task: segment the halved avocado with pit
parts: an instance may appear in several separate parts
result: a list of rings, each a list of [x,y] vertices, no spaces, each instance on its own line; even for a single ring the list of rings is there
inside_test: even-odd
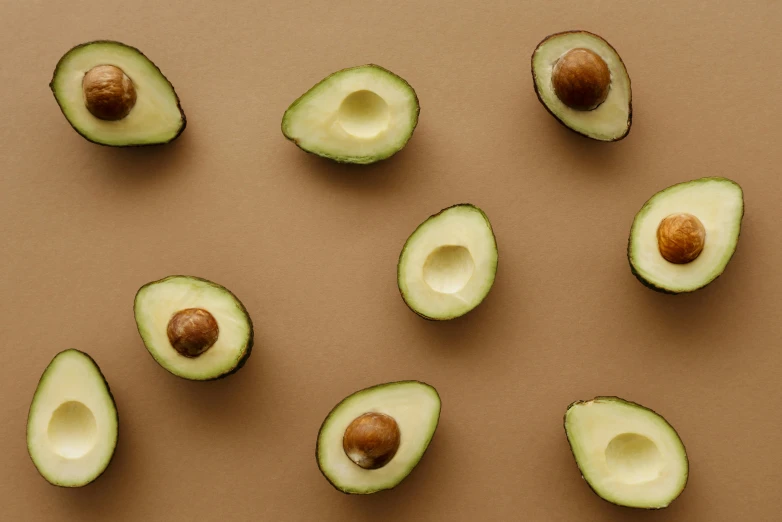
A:
[[[321,81],[292,103],[283,116],[282,129],[283,135],[304,151],[342,163],[369,164],[388,158],[402,149],[411,137],[417,125],[420,108],[416,93],[408,82],[385,68],[372,64],[339,70]]]
[[[626,507],[652,509],[660,509],[666,507],[681,494],[687,483],[689,475],[689,463],[684,445],[675,429],[659,414],[641,405],[616,397],[598,397],[592,400],[575,402],[567,408],[564,421],[567,438],[577,465],[584,479],[595,493],[606,501]]]
[[[252,352],[254,337],[253,324],[246,309],[236,296],[223,286],[198,277],[177,275],[146,284],[137,293],[134,303],[134,315],[139,333],[148,351],[160,365],[174,375],[191,380],[213,380],[231,375],[243,367]]]
[[[394,487],[410,474],[425,453],[438,425],[441,408],[440,396],[432,386],[418,381],[400,381],[378,385],[355,392],[336,405],[325,419],[318,434],[316,449],[317,464],[324,477],[339,491],[349,494],[369,494]]]
[[[692,292],[705,286],[721,275],[735,252],[740,234],[744,208],[743,191],[735,181],[719,177],[707,177],[674,185],[659,192],[650,198],[636,215],[631,228],[627,253],[632,272],[644,285],[657,291],[674,294]]]
[[[614,48],[599,35],[580,30],[559,33],[548,36],[538,45],[532,55],[531,66],[535,91],[541,103],[559,122],[579,134],[600,141],[619,141],[629,134],[632,121],[632,96],[630,79],[622,59]]]
[[[186,126],[186,118],[177,95],[172,85],[155,64],[136,48],[114,41],[93,41],[73,47],[59,60],[50,83],[50,87],[63,114],[74,129],[86,139],[97,144],[120,147],[161,144],[171,142],[183,132]]]

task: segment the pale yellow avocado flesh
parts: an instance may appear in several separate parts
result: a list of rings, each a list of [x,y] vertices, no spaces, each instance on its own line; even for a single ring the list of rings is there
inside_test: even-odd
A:
[[[683,490],[688,479],[688,462],[684,446],[676,432],[666,420],[656,413],[639,405],[613,397],[599,397],[590,401],[576,402],[568,408],[565,418],[565,429],[574,457],[583,476],[593,490],[602,498],[610,502],[628,507],[645,508],[662,508],[668,506]]]
[[[102,473],[111,461],[117,443],[118,433],[118,418],[114,400],[100,370],[90,357],[78,350],[66,350],[55,357],[43,373],[29,410],[27,433],[27,445],[31,459],[42,476],[52,484],[65,487],[79,487],[90,483]]]
[[[253,333],[251,320],[240,301],[224,287],[202,279],[188,276],[172,276],[143,286],[138,292],[134,304],[134,312],[138,330],[147,349],[159,364],[175,375],[192,380],[209,380],[230,372],[245,359],[252,346]],[[191,308],[200,308],[210,313],[218,323],[219,335],[214,345],[197,357],[186,357],[180,354],[172,347],[167,334],[168,323],[177,312]]]
[[[412,135],[418,121],[419,107],[416,93],[406,81],[389,71],[374,65],[365,65],[336,72],[320,82],[295,101],[285,113],[282,123],[282,130],[285,136],[306,151],[341,162],[366,164],[385,159],[402,149]]]
[[[464,315],[483,301],[493,285],[498,263],[498,251],[493,231],[486,215],[479,208],[466,204],[448,208],[429,218],[416,229],[404,245],[398,264],[398,285],[403,298],[408,306],[418,314],[429,319],[444,320]]]
[[[604,40],[596,35],[581,31],[553,35],[542,42],[534,52],[532,60],[533,75],[537,93],[543,103],[556,118],[576,132],[601,141],[614,141],[626,136],[630,127],[631,105],[631,83],[625,67],[617,52]],[[605,101],[596,108],[588,111],[577,110],[567,106],[557,97],[552,84],[552,73],[557,62],[564,54],[575,48],[586,48],[600,56],[605,62],[611,74],[610,90]]]
[[[77,131],[91,141],[102,144],[120,146],[165,143],[177,137],[185,126],[185,120],[179,104],[179,100],[171,84],[154,64],[138,50],[117,42],[97,41],[73,48],[58,63],[51,84],[52,91],[66,118]],[[127,116],[117,121],[106,121],[95,117],[86,107],[82,83],[86,73],[98,65],[112,65],[122,70],[132,81],[137,95],[135,105]]]
[[[366,494],[394,487],[406,477],[419,462],[434,435],[439,419],[441,404],[439,396],[433,387],[417,381],[402,381],[371,387],[352,394],[337,405],[330,413],[324,422],[318,435],[316,454],[319,468],[330,483],[343,493]],[[400,445],[394,457],[383,467],[376,469],[364,469],[353,462],[345,453],[343,446],[344,432],[353,420],[368,412],[382,413],[395,419],[400,431]]]
[[[628,256],[634,272],[646,284],[656,289],[674,293],[693,291],[704,286],[718,277],[724,270],[736,249],[744,210],[743,191],[739,185],[729,179],[712,177],[695,180],[675,185],[659,192],[649,199],[635,217],[630,234]],[[676,213],[691,214],[700,220],[706,231],[703,250],[694,261],[684,264],[675,264],[666,260],[659,251],[657,230],[663,218]]]

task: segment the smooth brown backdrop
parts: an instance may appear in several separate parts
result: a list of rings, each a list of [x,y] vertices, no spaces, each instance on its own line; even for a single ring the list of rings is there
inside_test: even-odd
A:
[[[0,519],[11,521],[543,521],[769,521],[777,519],[782,471],[780,265],[782,7],[779,2],[547,2],[301,1],[161,2],[155,1],[5,2],[0,9],[0,233],[3,240],[0,285]],[[69,128],[47,87],[59,56],[77,43],[103,38],[120,40],[143,49],[175,85],[190,123],[179,141],[161,148],[118,150],[90,144]],[[691,481],[680,499],[663,512],[635,512],[606,504],[590,492],[575,468],[562,427],[562,415],[570,401],[612,393],[657,409],[679,430],[691,458]],[[411,476],[395,490],[362,498],[333,491],[316,467],[313,448],[320,423],[334,404],[358,388],[398,379],[422,379],[437,387],[444,401],[441,423],[428,453]],[[652,193],[674,183],[708,175],[730,176],[745,188],[746,214],[738,251],[721,279],[698,293],[676,297],[653,293],[632,278],[626,259],[627,234],[634,214]],[[364,168],[340,166],[305,154],[281,137],[280,120],[290,102],[333,70],[369,62],[379,63],[409,80],[421,98],[421,122],[407,148],[387,162]],[[244,370],[224,381],[196,384],[169,376],[146,352],[135,329],[131,303],[139,285],[173,273],[200,275],[229,287],[244,301],[256,325],[256,349]],[[97,482],[80,490],[55,489],[38,476],[25,447],[26,415],[38,378],[54,354],[71,346],[93,355],[111,384],[120,414],[120,438],[113,464]],[[496,286],[482,306],[462,319],[440,324],[423,321],[405,307],[395,286],[396,259],[407,236],[424,218],[446,206],[467,201],[484,208],[493,223],[501,252]],[[633,81],[634,125],[627,139],[614,145],[592,142],[567,132],[540,106],[533,91],[528,59],[536,44],[550,33],[579,27],[601,34],[620,51]]]

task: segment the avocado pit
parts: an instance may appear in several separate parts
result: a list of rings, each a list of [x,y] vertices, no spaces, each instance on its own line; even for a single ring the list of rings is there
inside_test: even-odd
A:
[[[112,65],[99,65],[87,71],[82,82],[85,104],[90,113],[98,119],[109,121],[116,121],[125,118],[135,106],[137,96],[133,81],[119,68]]]
[[[362,468],[371,470],[383,467],[393,458],[399,448],[401,435],[397,422],[391,417],[382,413],[368,412],[354,419],[347,428],[343,437],[343,448],[349,459]]]
[[[662,220],[657,230],[658,248],[663,258],[674,264],[686,264],[695,260],[701,253],[704,247],[706,236],[706,232],[702,223],[696,216],[686,213],[670,214]]]
[[[552,85],[557,96],[564,104],[573,109],[581,111],[588,111],[596,108],[605,101],[609,93],[611,82],[611,73],[605,61],[594,51],[584,48],[575,48],[562,55],[555,64],[552,75]]]
[[[167,329],[168,338],[173,348],[181,355],[192,358],[197,357],[205,352],[215,344],[219,335],[218,325],[213,315],[204,309],[196,308],[188,308],[178,312],[170,319]]]

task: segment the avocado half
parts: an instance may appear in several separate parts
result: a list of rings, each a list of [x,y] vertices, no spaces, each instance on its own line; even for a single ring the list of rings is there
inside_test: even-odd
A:
[[[186,127],[186,118],[174,88],[158,67],[138,49],[116,41],[100,40],[78,45],[72,48],[59,60],[50,83],[50,87],[63,114],[74,129],[87,140],[97,144],[120,147],[149,145],[169,143],[179,137]]]
[[[601,37],[588,31],[577,30],[552,34],[539,43],[531,56],[531,66],[534,88],[538,98],[551,115],[568,128],[579,134],[600,141],[617,141],[626,137],[630,130],[632,122],[632,96],[630,79],[625,66],[617,51]],[[592,56],[606,68],[611,80],[606,85],[606,91],[596,107],[573,107],[563,102],[555,90],[554,81],[560,77],[554,75],[559,62],[567,57],[570,52],[575,50],[585,51],[581,54]],[[574,69],[562,72],[565,84],[576,91],[591,88],[588,63],[579,72],[578,61]]]
[[[321,473],[338,490],[347,494],[369,494],[393,488],[409,475],[424,455],[435,432],[440,418],[441,402],[438,393],[432,386],[418,381],[401,381],[377,385],[353,393],[334,407],[323,422],[318,434],[316,448],[316,460]],[[368,417],[379,417],[397,426],[391,451],[378,452],[388,443],[389,436],[384,432],[385,424],[361,423]],[[351,440],[358,431],[361,435],[358,441]],[[367,454],[374,459],[374,463],[366,463]]]
[[[574,402],[567,409],[564,420],[566,435],[577,465],[585,481],[598,496],[611,503],[632,508],[659,509],[666,507],[681,494],[686,486],[689,475],[689,463],[684,445],[675,429],[659,414],[641,405],[616,397],[598,397],[591,400]]]
[[[97,479],[108,467],[113,457],[118,439],[119,423],[116,405],[108,384],[99,367],[89,355],[73,348],[56,354],[41,376],[30,406],[27,425],[27,448],[32,461],[40,474],[51,484],[63,487],[81,487]]]
[[[627,255],[632,272],[641,283],[654,290],[672,294],[691,292],[704,287],[721,275],[735,252],[740,234],[744,208],[743,191],[735,181],[720,177],[707,177],[673,185],[657,193],[646,202],[635,217],[630,232]],[[665,225],[678,216],[689,217],[689,222],[685,222],[674,229],[667,229]],[[680,260],[667,251],[673,249],[685,253],[694,246],[699,249]],[[693,231],[693,222],[698,229]]]
[[[231,375],[243,367],[251,354],[254,340],[253,324],[247,311],[239,299],[225,287],[204,279],[192,276],[175,275],[143,285],[137,292],[134,303],[134,315],[139,333],[149,353],[164,368],[174,375],[191,380],[213,380]]]
[[[388,158],[402,149],[411,137],[417,125],[420,108],[417,96],[410,84],[397,75],[378,65],[369,64],[340,70],[322,80],[292,103],[282,118],[282,131],[285,137],[304,151],[342,163],[369,164]]]
[[[398,261],[397,276],[399,291],[404,301],[411,310],[423,318],[431,320],[447,320],[462,316],[477,307],[486,297],[494,284],[498,265],[498,248],[492,227],[486,214],[476,206],[469,204],[458,204],[442,210],[421,223],[405,242]]]

